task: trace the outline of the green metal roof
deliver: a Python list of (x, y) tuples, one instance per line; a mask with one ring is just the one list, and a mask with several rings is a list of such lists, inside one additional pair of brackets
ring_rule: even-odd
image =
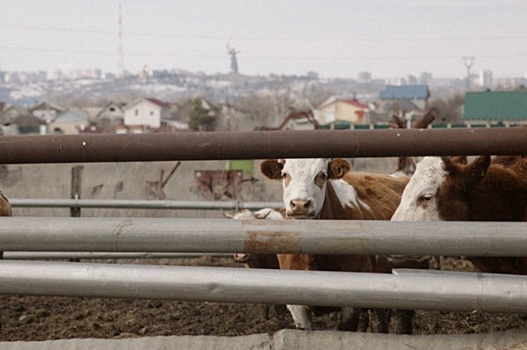
[(335, 121), (322, 125), (321, 126), (322, 129), (332, 129), (330, 128), (339, 129), (350, 129), (352, 124), (351, 122), (343, 120), (335, 120)]
[(497, 91), (495, 92), (468, 92), (465, 97), (464, 113), (463, 120), (527, 120), (527, 91)]

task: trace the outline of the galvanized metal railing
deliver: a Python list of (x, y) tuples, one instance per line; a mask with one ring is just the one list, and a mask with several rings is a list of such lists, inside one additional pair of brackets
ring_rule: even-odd
[(0, 237), (0, 248), (5, 251), (67, 251), (90, 252), (133, 252), (274, 253), (351, 254), (451, 255), (456, 256), (525, 256), (527, 244), (526, 224), (521, 222), (406, 222), (339, 220), (251, 220), (148, 218), (115, 218), (19, 217), (0, 217), (1, 232)]
[[(276, 271), (252, 269), (57, 263), (0, 260), (0, 294), (23, 294), (124, 297), (229, 302), (276, 303), (414, 309), (470, 310), (527, 312), (527, 277), (464, 273), (400, 272), (395, 275), (305, 271)], [(204, 219), (68, 218), (13, 218), (0, 218), (0, 249), (10, 251), (143, 252), (217, 252), (350, 254), (525, 256), (526, 223), (430, 222), (399, 223), (376, 221), (276, 221), (264, 220), (244, 221)], [(504, 128), (500, 129), (302, 131), (273, 132), (100, 135), (3, 136), (0, 140), (0, 164), (240, 159), (324, 157), (373, 157), (439, 155), (514, 155), (527, 154), (527, 128)]]
[(446, 272), (382, 274), (308, 271), (289, 271), (231, 268), (100, 264), (36, 262), (18, 262), (5, 260), (0, 262), (0, 294), (131, 298), (218, 302), (284, 304), (301, 304), (308, 305), (414, 309), (436, 309), (450, 311), (467, 311), (478, 310), (494, 312), (525, 312), (527, 308), (527, 278), (520, 276)]
[(9, 200), (12, 207), (29, 207), (52, 208), (112, 208), (135, 209), (168, 209), (201, 210), (231, 210), (246, 209), (255, 210), (265, 208), (279, 208), (284, 205), (280, 202), (253, 202), (231, 201), (186, 201), (164, 200), (109, 200), (87, 199), (44, 199), (22, 198), (10, 198)]

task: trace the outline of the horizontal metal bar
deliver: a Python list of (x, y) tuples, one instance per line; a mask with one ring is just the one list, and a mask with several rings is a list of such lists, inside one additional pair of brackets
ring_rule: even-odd
[(81, 259), (85, 260), (90, 259), (155, 259), (178, 258), (198, 258), (205, 255), (213, 257), (232, 257), (232, 254), (228, 253), (162, 253), (140, 252), (134, 252), (130, 253), (126, 252), (121, 252), (117, 253), (111, 252), (50, 252), (28, 251), (11, 251), (3, 253), (3, 259), (14, 260), (31, 260), (54, 259)]
[(159, 161), (190, 160), (258, 159), (273, 158), (353, 157), (382, 157), (444, 155), (478, 155), (482, 154), (497, 155), (514, 155), (527, 154), (527, 128), (514, 128), (416, 129), (358, 130), (311, 130), (252, 132), (196, 132), (161, 134), (144, 134), (28, 135), (0, 136), (0, 164), (43, 163), (100, 162)]
[(249, 209), (253, 210), (265, 208), (280, 208), (284, 204), (281, 202), (254, 202), (226, 201), (183, 201), (161, 200), (105, 200), (83, 199), (36, 199), (10, 198), (9, 201), (12, 207), (35, 207), (58, 208), (66, 207), (93, 208), (117, 208), (140, 209), (188, 209), (211, 210), (224, 210)]
[(473, 273), (451, 273), (431, 276), (426, 274), (404, 275), (308, 271), (292, 271), (236, 268), (101, 264), (15, 261), (0, 261), (0, 294), (62, 296), (105, 297), (244, 303), (292, 304), (410, 309), (433, 309), (451, 311), (527, 312), (527, 277), (523, 276)]
[(449, 255), (484, 256), (525, 256), (527, 244), (526, 222), (407, 222), (336, 220), (246, 220), (212, 219), (136, 218), (99, 218), (13, 217), (0, 217), (0, 249), (6, 251), (30, 251), (155, 252), (274, 253), (357, 254)]

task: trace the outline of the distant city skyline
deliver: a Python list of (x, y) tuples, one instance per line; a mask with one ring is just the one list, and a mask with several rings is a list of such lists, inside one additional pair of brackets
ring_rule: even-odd
[(304, 75), (311, 71), (323, 78), (357, 78), (361, 72), (370, 72), (373, 79), (401, 77), (409, 74), (417, 77), (424, 72), (431, 73), (434, 78), (465, 78), (467, 70), (465, 57), (474, 57), (471, 73), (491, 71), (495, 79), (525, 77), (527, 73), (527, 2), (520, 0), (491, 0), (483, 2), (468, 0), (447, 0), (357, 1), (271, 0), (264, 2), (233, 0), (168, 1), (162, 0), (147, 3), (136, 0), (113, 0), (73, 1), (0, 0), (3, 18), (0, 24), (0, 71), (41, 71), (93, 69), (116, 73), (120, 63), (119, 50), (118, 7), (122, 6), (122, 55), (124, 67), (134, 75), (145, 67), (155, 70), (179, 69), (210, 74), (229, 72), (232, 66), (229, 50), (236, 50), (240, 74), (252, 75), (284, 74), (289, 75)]

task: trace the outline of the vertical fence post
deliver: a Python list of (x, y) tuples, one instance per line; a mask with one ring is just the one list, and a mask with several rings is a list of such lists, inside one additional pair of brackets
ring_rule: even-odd
[[(71, 199), (81, 199), (81, 177), (83, 166), (73, 166), (71, 172)], [(70, 217), (81, 217), (81, 207), (70, 207)]]

